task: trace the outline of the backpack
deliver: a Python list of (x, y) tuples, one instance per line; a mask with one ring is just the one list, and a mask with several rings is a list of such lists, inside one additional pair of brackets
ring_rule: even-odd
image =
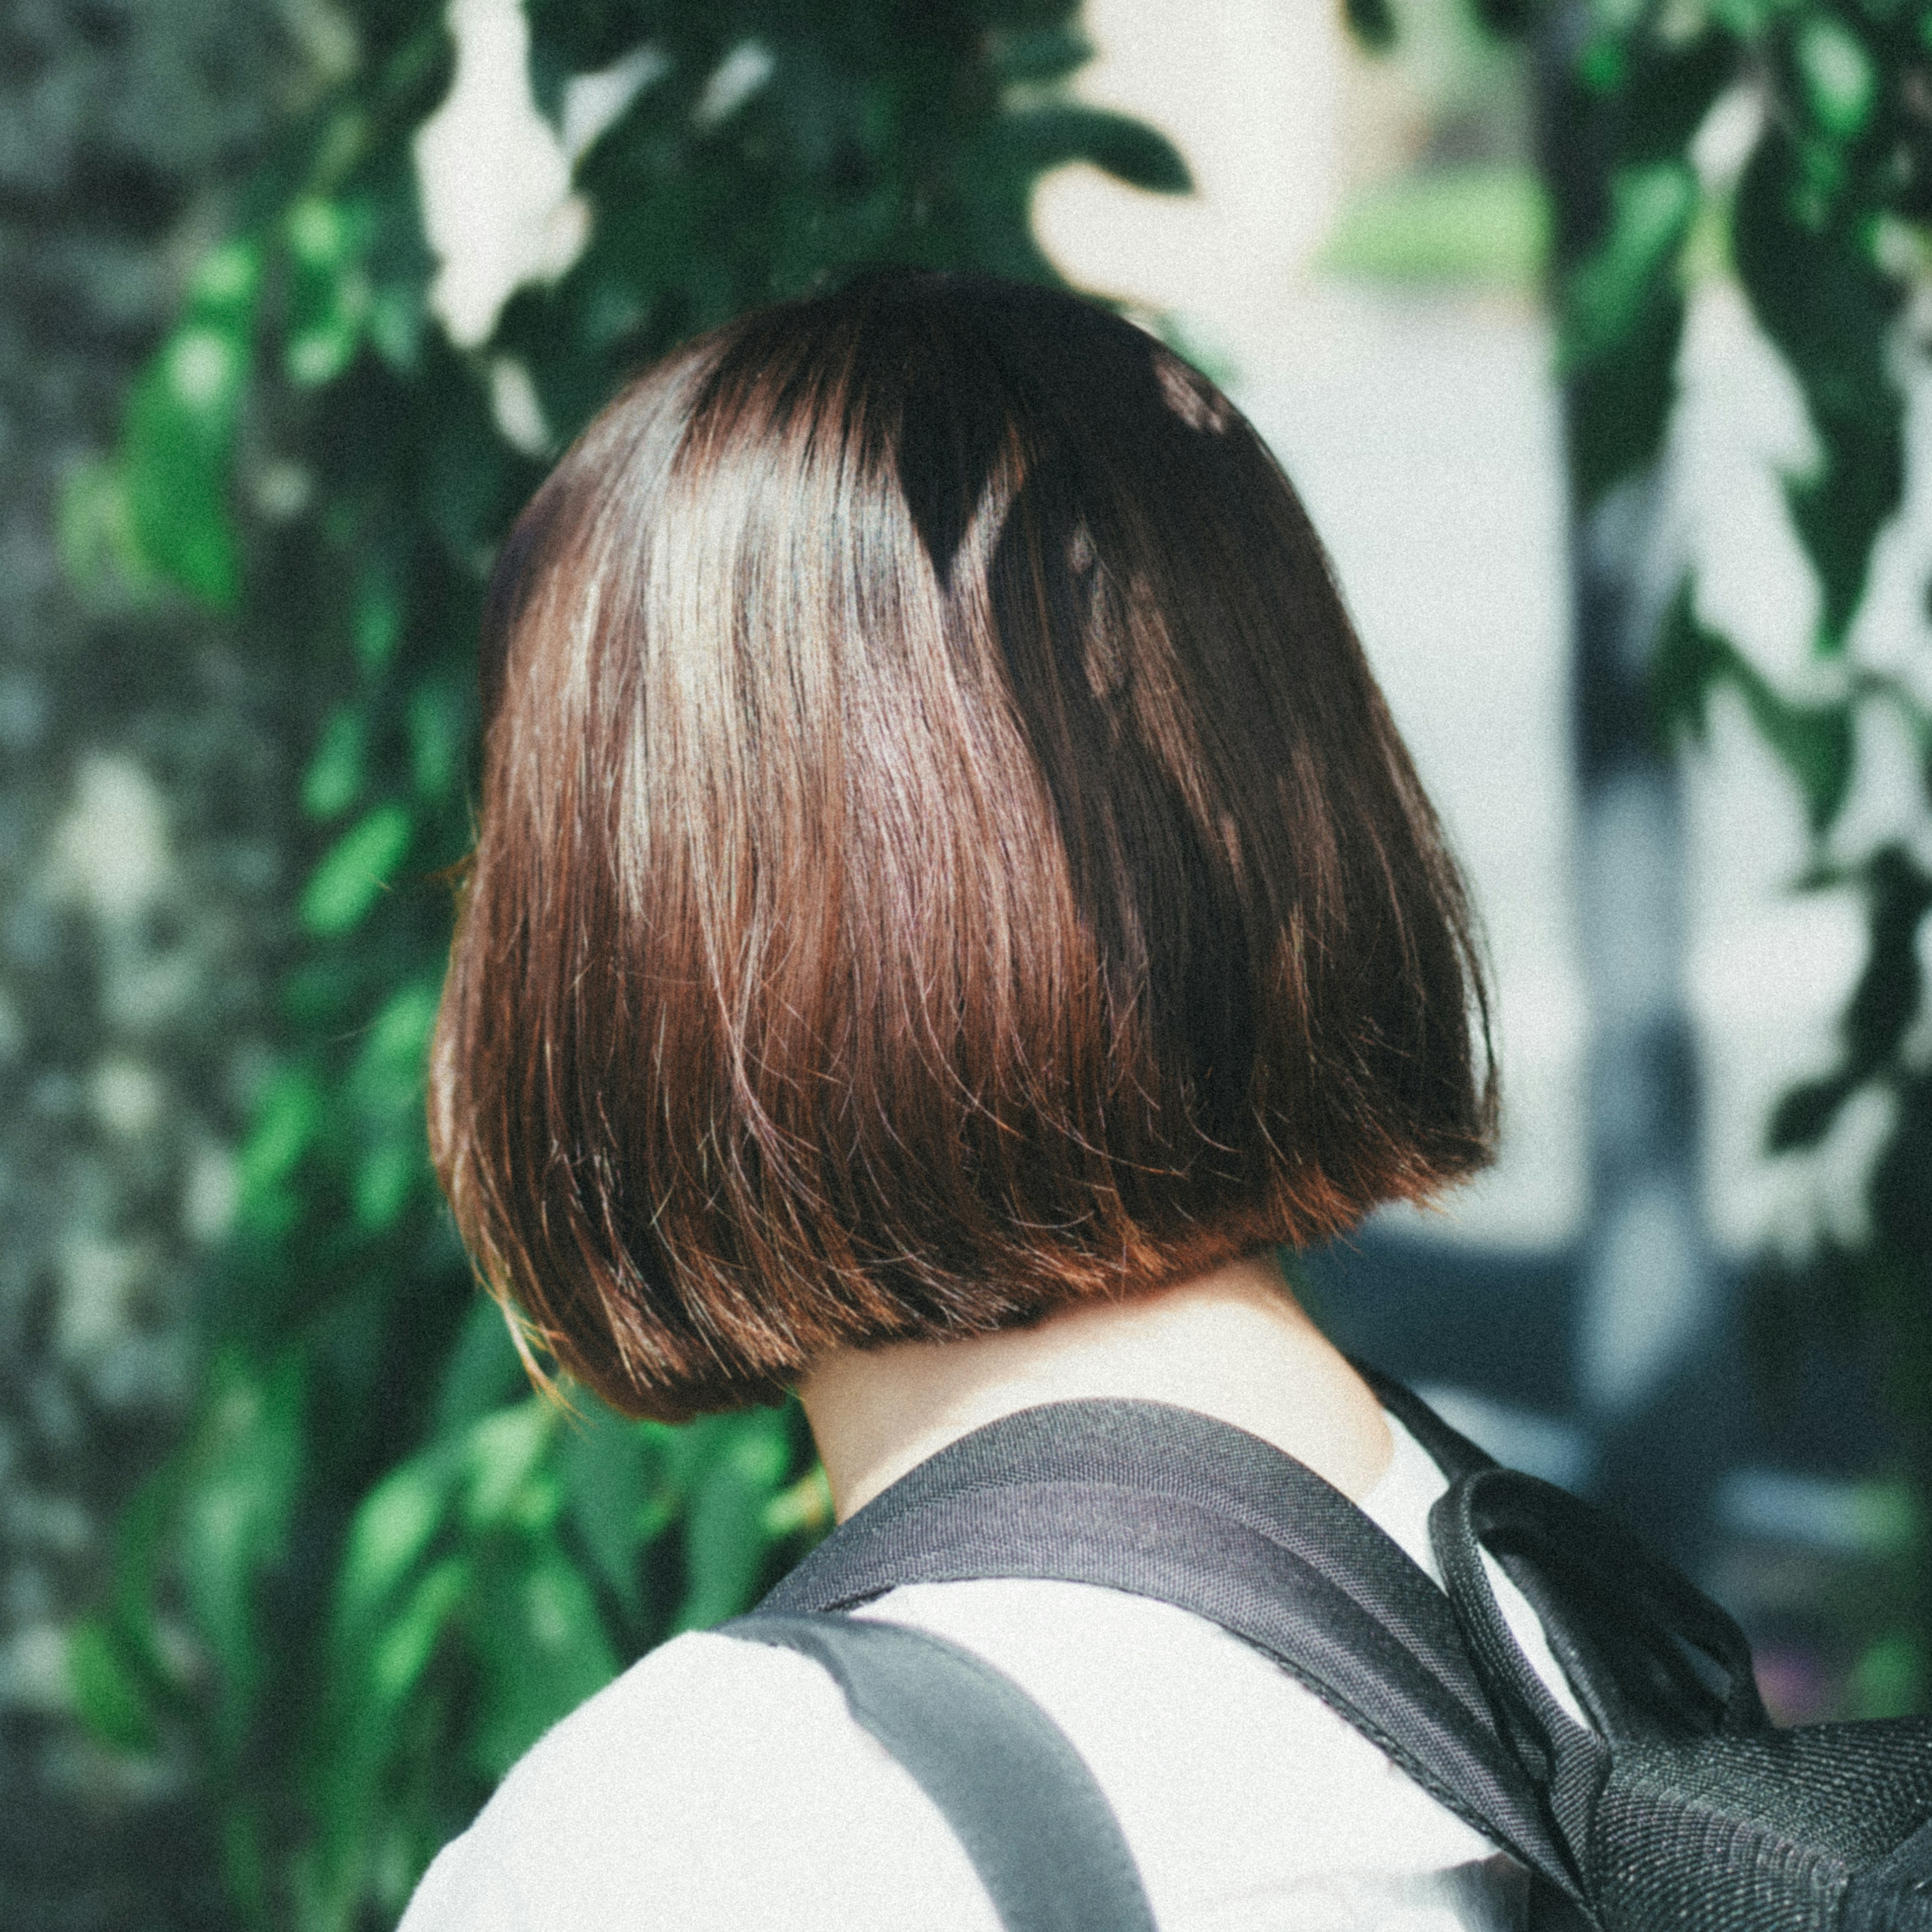
[[(1001, 1576), (1086, 1582), (1159, 1599), (1213, 1621), (1268, 1655), (1532, 1875), (1530, 1924), (1540, 1932), (1932, 1932), (1932, 1718), (1774, 1727), (1760, 1702), (1743, 1632), (1724, 1611), (1604, 1514), (1546, 1482), (1499, 1466), (1400, 1384), (1356, 1365), (1450, 1479), (1429, 1524), (1446, 1594), (1364, 1514), (1307, 1468), (1244, 1431), (1163, 1403), (1105, 1400), (1052, 1404), (1007, 1416), (951, 1444), (854, 1514), (724, 1635), (806, 1654), (838, 1682), (854, 1716), (911, 1773), (957, 1834), (1008, 1932), (1154, 1932), (1138, 1871), (1103, 1793), (1065, 1734), (1018, 1686), (974, 1654), (921, 1630), (841, 1614), (902, 1584)], [(1564, 1713), (1508, 1630), (1480, 1558), (1486, 1547), (1531, 1601), (1593, 1730)]]

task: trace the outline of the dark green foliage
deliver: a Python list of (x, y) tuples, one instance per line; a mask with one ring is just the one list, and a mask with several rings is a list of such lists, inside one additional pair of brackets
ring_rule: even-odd
[[(1793, 525), (1820, 586), (1819, 654), (1841, 655), (1864, 601), (1874, 542), (1904, 495), (1904, 399), (1894, 373), (1908, 289), (1932, 250), (1932, 6), (1917, 0), (1695, 0), (1689, 5), (1589, 6), (1578, 0), (1472, 0), (1492, 29), (1535, 33), (1546, 68), (1544, 170), (1556, 216), (1556, 295), (1573, 500), (1583, 520), (1617, 485), (1652, 471), (1664, 453), (1696, 236), (1727, 263), (1804, 396), (1816, 460), (1785, 483)], [(1916, 740), (1926, 806), (1932, 806), (1932, 714), (1904, 681), (1849, 665), (1838, 698), (1808, 703), (1788, 698), (1733, 645), (1700, 622), (1688, 581), (1668, 608), (1652, 657), (1653, 717), (1660, 735), (1702, 738), (1711, 693), (1729, 687), (1800, 789), (1819, 857), (1810, 884), (1856, 884), (1868, 904), (1869, 956), (1842, 1024), (1840, 1064), (1786, 1095), (1768, 1127), (1774, 1153), (1818, 1145), (1854, 1097), (1876, 1090), (1891, 1100), (1891, 1124), (1866, 1184), (1871, 1235), (1862, 1246), (1826, 1240), (1809, 1271), (1766, 1266), (1757, 1305), (1760, 1335), (1796, 1322), (1879, 1360), (1904, 1435), (1922, 1520), (1932, 1522), (1932, 1072), (1915, 1041), (1925, 1012), (1921, 962), (1932, 881), (1903, 846), (1887, 845), (1850, 867), (1826, 862), (1830, 836), (1856, 778), (1858, 717), (1874, 706), (1892, 710)], [(1867, 1700), (1875, 1713), (1932, 1695), (1932, 1577), (1914, 1544), (1873, 1668), (1889, 1688)], [(1693, 140), (1721, 95), (1734, 86), (1754, 89), (1763, 113), (1736, 184), (1706, 186), (1694, 169)]]
[(1398, 26), (1388, 0), (1345, 0), (1346, 19), (1352, 31), (1365, 46), (1376, 51), (1385, 50), (1396, 42)]
[[(1573, 68), (1556, 83), (1559, 116), (1576, 128), (1576, 149), (1564, 158), (1580, 178), (1558, 189), (1557, 306), (1573, 491), (1580, 513), (1586, 514), (1616, 484), (1648, 469), (1659, 456), (1675, 394), (1674, 368), (1684, 317), (1680, 261), (1699, 208), (1698, 184), (1686, 153), (1690, 140), (1718, 97), (1737, 74), (1737, 49), (1712, 26), (1682, 44), (1661, 44), (1640, 25), (1623, 36), (1595, 33), (1578, 49)], [(1592, 163), (1608, 187), (1599, 190)]]
[(1822, 597), (1820, 646), (1840, 648), (1862, 594), (1870, 548), (1879, 530), (1897, 509), (1904, 490), (1903, 404), (1886, 364), (1887, 344), (1904, 296), (1903, 285), (1870, 259), (1871, 206), (1844, 194), (1829, 201), (1817, 190), (1798, 145), (1779, 130), (1762, 141), (1738, 187), (1732, 230), (1734, 254), (1760, 320), (1802, 386), (1822, 454), (1813, 472), (1791, 479), (1787, 490), (1794, 522), (1816, 573)]
[[(1150, 130), (1073, 102), (1059, 85), (1088, 53), (1064, 0), (658, 6), (530, 0), (533, 94), (556, 121), (575, 76), (630, 61), (634, 98), (581, 154), (576, 180), (595, 212), (590, 241), (566, 274), (515, 296), (482, 350), (459, 352), (426, 311), (432, 268), (418, 208), (410, 142), (447, 89), (452, 53), (440, 0), (345, 7), (358, 37), (353, 64), (294, 116), (130, 400), (115, 471), (88, 481), (94, 524), (126, 530), (132, 566), (224, 610), (308, 693), (314, 734), (298, 800), (309, 830), (296, 906), (304, 941), (281, 980), (282, 1048), (256, 1102), (236, 1233), (205, 1304), (206, 1388), (187, 1446), (149, 1481), (122, 1524), (116, 1587), (74, 1647), (74, 1691), (100, 1737), (130, 1750), (185, 1741), (221, 1808), (228, 1888), (249, 1922), (322, 1932), (391, 1920), (428, 1858), (542, 1730), (655, 1641), (735, 1613), (825, 1525), (830, 1501), (795, 1412), (756, 1412), (671, 1431), (532, 1395), (498, 1311), (476, 1296), (428, 1169), (422, 1069), (448, 939), (448, 869), (469, 843), (479, 597), (492, 550), (544, 467), (498, 427), (490, 389), (505, 356), (520, 362), (557, 448), (630, 373), (692, 332), (867, 262), (910, 262), (1050, 278), (1026, 219), (1039, 172), (1083, 158), (1147, 188), (1184, 189), (1179, 158)], [(721, 100), (721, 68), (745, 83)]]
[(1687, 580), (1674, 600), (1656, 638), (1651, 668), (1650, 693), (1659, 734), (1666, 742), (1680, 730), (1700, 742), (1705, 737), (1709, 696), (1720, 686), (1730, 686), (1742, 696), (1754, 724), (1801, 789), (1813, 833), (1827, 832), (1844, 803), (1853, 774), (1854, 741), (1851, 701), (1804, 704), (1787, 700), (1732, 644), (1703, 626), (1695, 614), (1691, 585)]

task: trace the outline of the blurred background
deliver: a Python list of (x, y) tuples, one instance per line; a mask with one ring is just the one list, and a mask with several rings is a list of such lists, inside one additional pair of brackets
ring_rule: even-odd
[(422, 1867), (547, 1724), (664, 1635), (733, 1614), (825, 1526), (827, 1501), (795, 1413), (764, 1411), (673, 1431), (536, 1402), (454, 1244), (422, 1150), (421, 1072), (473, 777), (475, 622), (492, 548), (553, 457), (622, 377), (694, 330), (866, 261), (913, 262), (1062, 280), (1122, 305), (1225, 384), (1276, 450), (1325, 538), (1378, 675), (1473, 879), (1494, 959), (1506, 1130), (1496, 1169), (1435, 1213), (1393, 1212), (1295, 1268), (1311, 1306), (1343, 1344), (1410, 1380), (1495, 1453), (1619, 1510), (1743, 1620), (1783, 1720), (1923, 1710), (1932, 1694), (1932, 1028), (1922, 997), (1932, 905), (1931, 11), (1914, 0), (4, 0), (0, 20), (0, 1928), (374, 1928), (392, 1924)]

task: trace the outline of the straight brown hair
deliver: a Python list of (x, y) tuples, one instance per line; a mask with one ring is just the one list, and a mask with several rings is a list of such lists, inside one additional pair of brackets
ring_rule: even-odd
[(1293, 488), (1249, 424), (1212, 384), (1140, 328), (1068, 294), (973, 277), (895, 272), (742, 318), (671, 354), (619, 395), (566, 455), (520, 519), (494, 569), (482, 647), (487, 732), (479, 819), (434, 1049), (429, 1114), (436, 1167), (481, 1275), (542, 1348), (620, 1410), (669, 1419), (772, 1398), (830, 1348), (996, 1330), (1084, 1299), (1145, 1292), (1264, 1245), (1321, 1241), (1390, 1199), (1424, 1198), (1487, 1159), (1496, 1105), (1485, 994), (1462, 885)]

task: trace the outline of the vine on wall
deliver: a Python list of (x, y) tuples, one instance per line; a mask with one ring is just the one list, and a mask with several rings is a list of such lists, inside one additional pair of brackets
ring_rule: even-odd
[(571, 1414), (530, 1395), (495, 1307), (476, 1294), (423, 1151), (422, 1064), (448, 939), (448, 868), (469, 840), (477, 619), (491, 550), (557, 449), (627, 374), (686, 336), (846, 268), (883, 261), (1052, 278), (1028, 228), (1031, 184), (1044, 169), (1081, 159), (1154, 190), (1186, 188), (1179, 158), (1150, 130), (1076, 102), (1064, 84), (1088, 56), (1070, 0), (751, 0), (736, 6), (526, 0), (534, 100), (580, 146), (574, 180), (592, 215), (589, 238), (565, 273), (518, 292), (482, 343), (459, 348), (436, 320), (412, 143), (449, 88), (453, 53), (440, 0), (344, 7), (331, 85), (290, 128), (228, 233), (202, 260), (180, 321), (132, 389), (116, 464), (74, 504), (93, 550), (220, 611), (304, 682), (316, 725), (300, 796), (309, 832), (298, 908), (304, 939), (280, 981), (281, 1043), (240, 1159), (240, 1210), (205, 1313), (206, 1388), (186, 1448), (148, 1484), (123, 1526), (116, 1590), (73, 1646), (75, 1695), (96, 1732), (132, 1751), (184, 1748), (218, 1795), (227, 1888), (244, 1923), (320, 1932), (392, 1918), (428, 1860), (541, 1731), (656, 1640), (732, 1615), (825, 1523), (829, 1501), (794, 1414), (761, 1410), (674, 1430), (624, 1422), (579, 1395)]

